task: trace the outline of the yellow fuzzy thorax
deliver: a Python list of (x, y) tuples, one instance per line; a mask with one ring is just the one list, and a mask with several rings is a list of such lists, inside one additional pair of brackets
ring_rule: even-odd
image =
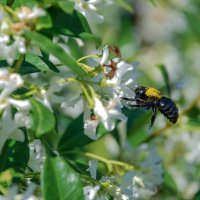
[(149, 89), (148, 87), (145, 93), (148, 97), (154, 97), (160, 99), (161, 97), (160, 91), (156, 90), (158, 89), (152, 88), (150, 87)]

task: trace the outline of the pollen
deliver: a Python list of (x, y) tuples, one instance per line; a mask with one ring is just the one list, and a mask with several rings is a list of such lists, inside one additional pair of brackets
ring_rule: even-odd
[(156, 90), (158, 89), (152, 88), (147, 88), (146, 92), (145, 92), (148, 97), (152, 97), (159, 98), (160, 100), (161, 96), (160, 91)]

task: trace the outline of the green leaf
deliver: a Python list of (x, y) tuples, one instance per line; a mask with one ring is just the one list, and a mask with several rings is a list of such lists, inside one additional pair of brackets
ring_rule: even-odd
[(60, 157), (56, 157), (52, 158), (51, 157), (47, 157), (45, 161), (42, 176), (42, 186), (43, 198), (47, 200), (53, 200), (57, 199), (58, 200), (69, 200), (69, 199), (73, 200), (84, 199), (83, 195), (83, 191), (82, 184), (79, 177), (76, 172), (72, 169), (66, 161)]
[[(0, 172), (5, 170), (9, 168), (13, 168), (15, 171), (20, 172), (24, 172), (27, 166), (27, 164), (29, 160), (29, 154), (28, 139), (25, 134), (25, 138), (24, 142), (21, 142), (13, 140), (8, 140), (5, 144), (1, 152), (0, 157)], [(22, 154), (23, 151), (23, 156)], [(25, 133), (25, 129), (24, 132)]]
[(87, 136), (84, 133), (83, 115), (80, 116), (72, 121), (70, 125), (68, 126), (65, 132), (61, 138), (59, 144), (58, 148), (61, 153), (67, 150), (73, 149), (77, 147), (81, 147), (92, 142), (94, 140), (92, 140)]
[(123, 110), (122, 110), (128, 118), (127, 125), (127, 131), (128, 139), (132, 146), (136, 147), (140, 144), (149, 136), (147, 131), (149, 126), (150, 121), (150, 117), (151, 113), (148, 111), (143, 110), (145, 109), (133, 109), (123, 108)]
[(36, 26), (36, 30), (51, 28), (52, 26), (52, 21), (50, 16), (48, 16), (50, 15), (46, 13), (44, 16), (38, 18), (37, 21)]
[(40, 137), (45, 134), (53, 130), (55, 126), (55, 118), (53, 113), (44, 105), (38, 101), (32, 98), (31, 101), (32, 107), (31, 109), (33, 122), (32, 127), (32, 129), (36, 137)]
[(132, 13), (134, 12), (134, 9), (127, 3), (123, 0), (115, 0), (117, 4), (128, 11)]
[[(95, 140), (90, 139), (87, 135), (84, 134), (84, 126), (83, 115), (80, 115), (80, 116), (72, 121), (67, 128), (60, 140), (58, 147), (60, 154), (65, 154), (66, 151), (77, 148), (80, 148), (94, 141)], [(96, 130), (97, 137), (99, 138), (103, 136), (107, 133), (107, 131), (104, 127), (103, 124), (99, 124), (99, 125)]]
[(35, 4), (41, 0), (9, 0), (11, 3), (11, 5), (13, 1), (14, 2), (12, 7), (17, 8), (17, 7), (26, 6), (31, 8), (34, 7)]
[(54, 27), (68, 29), (77, 36), (81, 33), (84, 32), (92, 33), (88, 23), (84, 16), (80, 13), (78, 11), (74, 10), (72, 14), (69, 14), (60, 9), (55, 7), (52, 7), (47, 10), (52, 19)]
[[(72, 11), (74, 12), (68, 13), (70, 12), (65, 10), (66, 7), (63, 6), (62, 9), (56, 8), (57, 7), (52, 7), (48, 9), (48, 12), (52, 19), (53, 25), (53, 27), (49, 29), (43, 29), (42, 32), (46, 33), (49, 35), (61, 34), (66, 35), (72, 37), (77, 37), (86, 40), (90, 40), (95, 41), (96, 45), (100, 45), (101, 41), (101, 39), (95, 35), (93, 34), (87, 21), (85, 17), (79, 12), (75, 10)], [(66, 2), (67, 1), (63, 2), (66, 3)]]
[(72, 14), (73, 12), (75, 3), (70, 1), (65, 1), (61, 0), (63, 1), (59, 1), (58, 4), (61, 9), (66, 13), (68, 14)]
[(193, 198), (193, 200), (199, 200), (200, 198), (200, 189), (195, 195)]
[(165, 82), (165, 87), (166, 85), (168, 95), (171, 96), (171, 92), (170, 83), (169, 76), (165, 65), (161, 64), (157, 65), (161, 72), (164, 80)]
[(163, 181), (164, 179), (164, 184), (170, 189), (175, 192), (177, 191), (177, 187), (175, 182), (174, 182), (173, 178), (169, 173), (166, 168), (164, 168), (163, 179), (164, 177)]
[(54, 71), (55, 72), (59, 72), (59, 71), (55, 66), (54, 64), (50, 62), (47, 58), (36, 55), (31, 53), (27, 53), (25, 57), (25, 61), (27, 62), (23, 63), (21, 68), (23, 71), (23, 73), (26, 69), (25, 70), (25, 65), (29, 63), (30, 64), (34, 66), (39, 69), (39, 71), (45, 72), (49, 70), (50, 69)]
[(86, 73), (65, 51), (64, 49), (57, 44), (52, 42), (50, 39), (43, 35), (36, 32), (27, 32), (26, 31), (25, 36), (32, 41), (42, 49), (45, 53), (50, 54), (51, 54), (57, 58), (65, 65), (71, 69), (72, 71), (81, 76), (86, 75)]
[(199, 17), (199, 13), (198, 9), (193, 11), (192, 12), (188, 10), (183, 12), (183, 13), (185, 16), (188, 23), (187, 22), (188, 28), (188, 29), (192, 34), (192, 36), (196, 38), (199, 42), (200, 38), (200, 28), (199, 24), (200, 26)]
[(29, 63), (30, 64), (34, 66), (40, 70), (38, 71), (40, 71), (44, 72), (49, 70), (49, 68), (43, 60), (37, 55), (31, 53), (27, 53), (25, 57), (25, 61), (27, 61), (22, 65), (21, 69), (27, 70), (26, 69), (25, 65)]

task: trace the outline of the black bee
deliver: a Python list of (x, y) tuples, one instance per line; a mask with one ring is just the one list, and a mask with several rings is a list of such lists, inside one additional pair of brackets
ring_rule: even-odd
[(160, 91), (159, 91), (156, 89), (151, 87), (138, 86), (135, 90), (135, 96), (134, 98), (122, 97), (120, 98), (127, 101), (129, 106), (132, 107), (143, 107), (149, 109), (151, 108), (152, 109), (152, 113), (151, 122), (149, 128), (149, 129), (153, 126), (154, 122), (155, 122), (157, 109), (171, 122), (174, 124), (177, 120), (179, 115), (178, 110), (178, 109), (175, 104), (171, 99), (161, 95)]

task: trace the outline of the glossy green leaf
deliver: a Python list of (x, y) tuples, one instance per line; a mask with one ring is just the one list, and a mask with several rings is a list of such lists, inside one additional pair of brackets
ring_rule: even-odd
[(44, 105), (40, 102), (32, 98), (31, 101), (32, 106), (31, 110), (33, 122), (32, 126), (32, 130), (36, 137), (40, 137), (45, 134), (49, 132), (54, 129), (55, 123), (55, 118), (53, 113)]
[(54, 199), (61, 200), (69, 200), (69, 199), (73, 200), (84, 199), (83, 196), (83, 191), (82, 184), (78, 175), (69, 165), (65, 160), (60, 157), (56, 157), (52, 158), (47, 156), (46, 160), (45, 161), (42, 176), (42, 186), (43, 198), (47, 200), (56, 200)]
[[(56, 7), (52, 7), (48, 9), (48, 12), (52, 19), (53, 24), (52, 28), (43, 30), (41, 31), (49, 35), (57, 34), (61, 34), (66, 35), (72, 37), (77, 37), (86, 40), (90, 40), (95, 41), (96, 45), (100, 45), (101, 41), (101, 39), (97, 36), (93, 34), (87, 21), (85, 17), (79, 12), (75, 10), (69, 11), (71, 12), (64, 10), (69, 8), (64, 6), (60, 9)], [(65, 1), (64, 3), (70, 3)]]
[(68, 29), (72, 32), (74, 33), (74, 35), (78, 36), (80, 33), (85, 32), (91, 33), (91, 30), (87, 21), (84, 16), (80, 13), (78, 11), (74, 10), (72, 14), (69, 14), (60, 9), (55, 7), (52, 7), (48, 9), (48, 12), (52, 19), (53, 25), (54, 27)]
[(64, 49), (57, 44), (52, 42), (50, 39), (43, 35), (39, 33), (35, 32), (26, 32), (25, 36), (41, 48), (45, 53), (54, 55), (57, 58), (65, 65), (71, 69), (72, 71), (81, 76), (86, 75), (86, 73), (71, 57), (66, 53)]
[[(84, 126), (83, 115), (80, 116), (72, 121), (67, 128), (60, 140), (58, 147), (59, 151), (61, 154), (64, 153), (69, 150), (76, 148), (80, 148), (94, 141), (95, 140), (90, 139), (87, 135), (84, 134)], [(107, 131), (104, 127), (103, 124), (99, 124), (99, 125), (96, 130), (97, 138), (99, 138), (103, 136), (107, 133)]]
[(67, 1), (63, 0), (62, 1), (58, 1), (58, 4), (63, 11), (68, 14), (72, 14), (73, 12), (75, 3), (71, 1)]
[[(24, 142), (21, 142), (13, 140), (8, 140), (5, 144), (1, 152), (0, 157), (0, 172), (5, 170), (9, 168), (13, 168), (15, 171), (20, 172), (24, 172), (27, 166), (27, 165), (29, 158), (29, 151), (28, 140), (26, 136)], [(23, 156), (22, 154), (23, 151)], [(25, 133), (25, 130), (24, 131)]]
[(36, 26), (36, 30), (38, 30), (46, 28), (51, 28), (52, 26), (52, 21), (50, 16), (48, 16), (50, 15), (46, 13), (44, 16), (38, 18), (37, 21)]
[(81, 116), (72, 121), (70, 125), (67, 128), (65, 132), (61, 138), (59, 143), (59, 147), (58, 147), (60, 152), (64, 152), (67, 150), (73, 149), (79, 147), (81, 147), (92, 142), (94, 140), (92, 140), (87, 136), (84, 133), (83, 115), (81, 115)]
[[(37, 67), (37, 63), (36, 61), (32, 64), (26, 61), (24, 61), (21, 66), (19, 70), (19, 74), (23, 75), (33, 73), (42, 71), (40, 70), (40, 66), (45, 72), (44, 67), (46, 70), (46, 67), (45, 67), (41, 65), (40, 64), (37, 68), (36, 65)], [(0, 68), (3, 68), (8, 67), (8, 64), (6, 60), (1, 60), (0, 63)], [(33, 58), (35, 57), (31, 58), (31, 60), (36, 60)], [(34, 66), (34, 63), (36, 64)]]
[(26, 62), (22, 64), (21, 70), (22, 72), (26, 72), (26, 67), (25, 67), (28, 63), (32, 65), (38, 69), (39, 69), (39, 71), (45, 72), (49, 70), (50, 69), (54, 71), (55, 72), (59, 72), (59, 71), (55, 66), (54, 64), (50, 62), (47, 58), (40, 56), (30, 53), (27, 53), (25, 57), (25, 60)]
[(27, 53), (25, 59), (26, 63), (25, 61), (24, 65), (22, 65), (21, 70), (25, 70), (24, 71), (26, 70), (25, 64), (28, 64), (29, 63), (39, 69), (39, 71), (40, 71), (44, 72), (49, 70), (49, 68), (45, 62), (37, 55), (31, 53)]

